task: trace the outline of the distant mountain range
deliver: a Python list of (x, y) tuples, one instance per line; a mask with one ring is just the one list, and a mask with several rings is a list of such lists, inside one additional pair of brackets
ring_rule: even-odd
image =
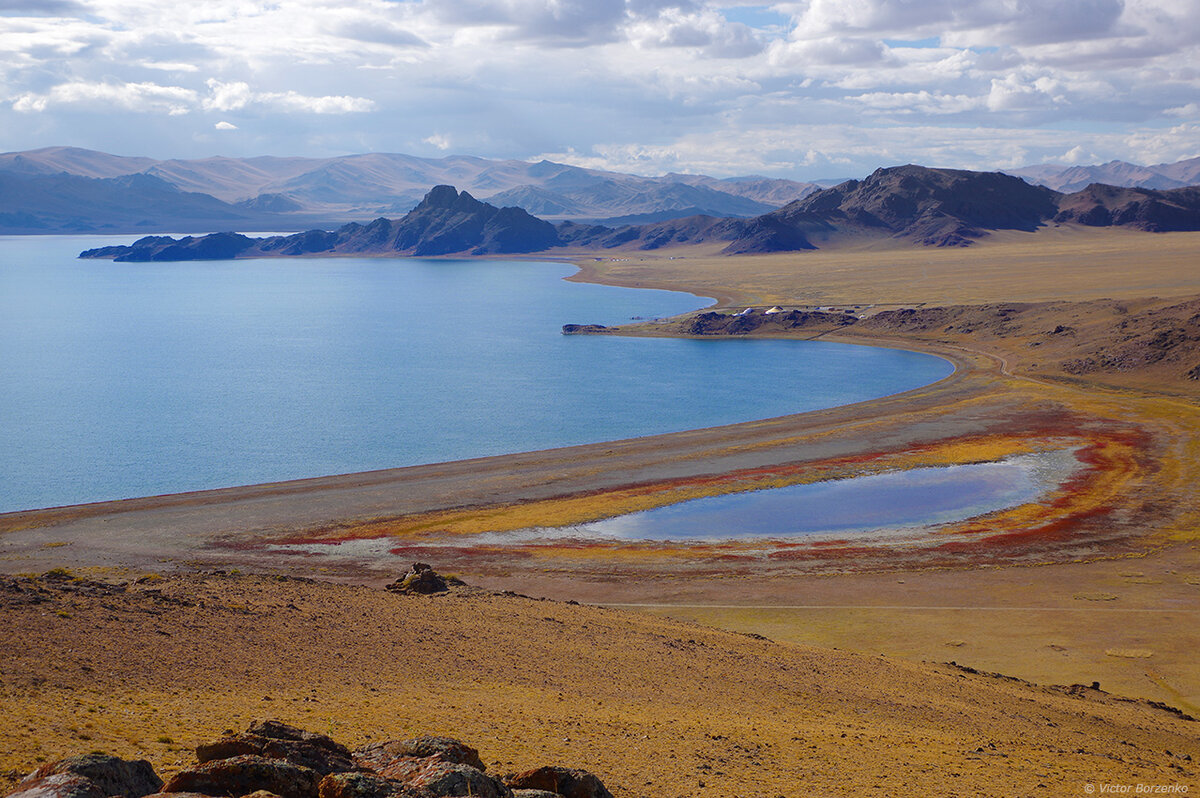
[[(274, 157), (167, 160), (118, 156), (79, 148), (51, 147), (30, 151), (0, 154), (0, 233), (139, 232), (208, 232), (214, 230), (300, 230), (402, 215), (416, 205), (432, 185), (451, 184), (496, 207), (515, 206), (550, 221), (572, 221), (613, 227), (654, 225), (691, 217), (756, 218), (843, 181), (801, 182), (756, 176), (719, 179), (701, 175), (669, 174), (652, 178), (543, 161), (536, 163), (457, 156), (434, 159), (398, 154), (374, 153), (322, 159)], [(1098, 166), (1032, 166), (1010, 172), (1030, 182), (1070, 194), (1095, 183), (1166, 190), (1200, 183), (1200, 157), (1188, 161), (1144, 167), (1117, 161)], [(661, 229), (653, 235), (677, 236)]]
[(1088, 166), (1073, 166), (1046, 164), (1005, 171), (1033, 183), (1046, 186), (1060, 192), (1069, 193), (1081, 190), (1094, 183), (1125, 187), (1138, 187), (1156, 189), (1173, 189), (1200, 184), (1200, 157), (1174, 163), (1141, 166), (1117, 160), (1105, 164)]
[[(822, 185), (754, 176), (724, 179), (672, 174), (651, 178), (548, 162), (502, 161), (463, 156), (433, 159), (378, 153), (323, 159), (265, 157), (159, 161), (147, 158), (117, 156), (78, 148), (54, 147), (0, 156), (0, 229), (0, 233), (111, 232), (184, 232), (231, 228), (295, 230), (403, 214), (417, 204), (432, 185), (453, 184), (497, 206), (516, 206), (553, 220), (600, 221), (610, 224), (642, 223), (701, 214), (725, 217), (754, 217), (820, 189)], [(148, 195), (140, 205), (127, 181), (137, 175)]]
[(926, 246), (967, 246), (994, 230), (1034, 230), (1048, 223), (1127, 227), (1150, 232), (1200, 230), (1200, 186), (1167, 190), (1094, 185), (1069, 195), (998, 172), (984, 173), (909, 165), (878, 170), (863, 181), (850, 180), (751, 219), (721, 218), (702, 215), (644, 225), (614, 227), (563, 222), (556, 226), (517, 207), (497, 207), (447, 185), (437, 186), (411, 211), (398, 221), (380, 217), (366, 225), (351, 223), (331, 232), (314, 230), (294, 235), (254, 239), (235, 233), (220, 233), (198, 238), (146, 237), (128, 247), (107, 247), (83, 252), (80, 257), (130, 261), (189, 260), (324, 254), (478, 255), (540, 252), (560, 247), (647, 250), (674, 245), (723, 241), (726, 255), (814, 249), (844, 240), (891, 239)]

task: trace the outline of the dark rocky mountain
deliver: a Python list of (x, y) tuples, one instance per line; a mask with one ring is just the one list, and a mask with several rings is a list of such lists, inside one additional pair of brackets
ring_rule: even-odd
[(560, 239), (554, 226), (515, 207), (498, 208), (443, 184), (431, 189), (419, 205), (398, 221), (380, 218), (365, 225), (350, 223), (332, 232), (313, 230), (293, 235), (255, 239), (234, 233), (221, 233), (180, 239), (158, 236), (146, 237), (129, 246), (104, 247), (80, 253), (83, 258), (113, 258), (118, 261), (165, 261), (227, 259), (237, 257), (289, 256), (316, 254), (391, 254), (425, 256), (456, 254), (473, 255), (526, 253), (544, 250), (559, 245)]
[(923, 246), (966, 246), (996, 230), (1033, 230), (1048, 223), (1130, 227), (1151, 232), (1200, 230), (1200, 187), (1164, 191), (1096, 185), (1067, 196), (1009, 175), (909, 166), (880, 169), (862, 181), (852, 180), (812, 194), (775, 211), (748, 219), (696, 215), (641, 225), (612, 226), (564, 222), (555, 226), (516, 207), (498, 208), (447, 185), (436, 186), (402, 220), (377, 219), (367, 224), (350, 223), (332, 232), (318, 231), (255, 240), (229, 233), (178, 240), (150, 236), (130, 246), (86, 251), (83, 257), (114, 257), (120, 260), (179, 260), (245, 256), (372, 253), (420, 255), (529, 253), (553, 248), (650, 250), (679, 245), (725, 242), (726, 255), (808, 250), (847, 240), (891, 239)]
[(615, 228), (599, 225), (582, 225), (571, 223), (562, 223), (557, 228), (561, 245), (590, 248), (626, 248), (642, 250), (653, 250), (673, 245), (698, 244), (713, 241), (732, 241), (740, 235), (747, 225), (755, 221), (732, 218), (722, 218), (700, 215), (643, 225), (632, 225)]
[(726, 251), (733, 254), (814, 248), (813, 240), (849, 235), (891, 236), (930, 246), (963, 246), (995, 229), (1034, 229), (1055, 213), (1057, 193), (1002, 173), (984, 173), (909, 165), (878, 170), (862, 181), (852, 180), (813, 194), (754, 220)]
[(1053, 220), (1057, 223), (1076, 223), (1091, 226), (1125, 226), (1151, 232), (1190, 231), (1200, 230), (1200, 186), (1161, 191), (1144, 188), (1126, 188), (1094, 184), (1081, 191), (1064, 196), (1059, 201), (1059, 209)]

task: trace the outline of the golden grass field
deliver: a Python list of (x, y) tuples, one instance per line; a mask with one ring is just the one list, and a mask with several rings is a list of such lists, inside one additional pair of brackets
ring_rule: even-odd
[(848, 304), (915, 305), (976, 304), (1003, 301), (1082, 300), (1105, 298), (1179, 297), (1200, 294), (1200, 233), (1147, 234), (1130, 230), (1074, 227), (1045, 228), (1033, 233), (1006, 231), (994, 233), (970, 248), (926, 248), (889, 241), (848, 242), (831, 249), (734, 257), (718, 255), (720, 246), (677, 248), (650, 253), (624, 252), (617, 255), (572, 258), (583, 270), (572, 279), (642, 287), (670, 288), (718, 298), (724, 304)]
[(1159, 708), (1087, 688), (1049, 689), (938, 665), (775, 642), (648, 615), (468, 591), (440, 597), (403, 596), (361, 587), (228, 575), (169, 577), (133, 585), (127, 593), (98, 597), (71, 591), (81, 582), (40, 583), (49, 595), (46, 603), (5, 607), (8, 633), (22, 642), (1, 653), (0, 771), (10, 779), (35, 763), (98, 748), (126, 757), (147, 757), (164, 776), (192, 763), (192, 748), (262, 717), (278, 718), (352, 745), (429, 734), (453, 735), (478, 748), (491, 773), (515, 772), (553, 762), (597, 773), (615, 795), (672, 798), (897, 794), (994, 796), (1079, 794), (1086, 784), (1181, 784), (1195, 789), (1200, 747), (1192, 723)]

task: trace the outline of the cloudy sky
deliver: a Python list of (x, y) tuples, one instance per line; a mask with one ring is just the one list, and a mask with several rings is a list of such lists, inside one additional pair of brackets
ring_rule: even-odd
[(820, 0), (765, 5), (723, 0), (313, 0), (0, 0), (0, 151), (66, 145), (161, 158), (264, 154), (323, 156), (373, 151), (553, 160), (639, 173), (700, 172), (721, 176), (754, 173), (797, 178), (857, 177), (883, 165), (909, 162), (974, 169), (1009, 168), (1033, 163), (1168, 162), (1200, 155), (1200, 3), (1195, 0)]

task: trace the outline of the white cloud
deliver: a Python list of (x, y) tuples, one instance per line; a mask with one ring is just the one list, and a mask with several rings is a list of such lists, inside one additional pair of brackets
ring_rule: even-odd
[(322, 114), (367, 113), (375, 108), (375, 102), (366, 98), (347, 96), (307, 96), (294, 91), (280, 92), (254, 92), (248, 84), (240, 81), (226, 83), (215, 79), (206, 80), (211, 95), (203, 100), (203, 109), (226, 112), (242, 110), (254, 106), (283, 111), (295, 111)]
[(220, 121), (214, 124), (214, 129), (221, 131), (229, 131), (236, 130), (239, 128), (233, 124), (226, 121)]
[(186, 72), (190, 73), (199, 71), (199, 67), (192, 63), (180, 62), (172, 62), (142, 61), (137, 65), (143, 68), (162, 71), (179, 72)]
[(1029, 80), (1017, 74), (1011, 74), (1001, 78), (993, 78), (987, 100), (987, 106), (989, 110), (1003, 112), (1036, 110), (1052, 107), (1055, 103), (1055, 97), (1048, 91), (1052, 86), (1052, 82), (1044, 79)]
[(677, 7), (662, 9), (657, 15), (641, 17), (630, 22), (627, 29), (627, 35), (634, 44), (641, 47), (664, 47), (693, 48), (707, 55), (718, 57), (741, 58), (755, 55), (763, 50), (764, 45), (749, 27), (740, 23), (732, 23), (713, 10), (687, 11)]
[[(0, 0), (0, 149), (15, 150), (61, 142), (131, 153), (151, 149), (167, 157), (195, 154), (196, 126), (186, 115), (208, 114), (202, 156), (213, 145), (301, 155), (404, 149), (523, 158), (553, 152), (599, 164), (698, 171), (705, 163), (723, 172), (767, 171), (816, 177), (851, 173), (886, 162), (937, 159), (943, 165), (984, 166), (1028, 158), (1098, 157), (1131, 160), (1187, 150), (1179, 126), (1200, 119), (1200, 3), (1175, 0), (800, 0), (770, 4), (749, 0), (216, 0), (183, 5), (144, 0), (85, 0), (51, 0)], [(208, 125), (220, 120), (248, 128), (242, 117), (254, 117), (254, 136), (216, 136)], [(136, 126), (119, 123), (113, 110), (143, 114)]]
[(376, 106), (375, 102), (367, 98), (341, 95), (308, 96), (292, 91), (285, 92), (267, 92), (256, 95), (256, 101), (268, 106), (287, 111), (298, 111), (319, 114), (335, 114), (364, 113), (374, 110)]
[(849, 101), (861, 103), (867, 108), (875, 111), (941, 115), (961, 113), (978, 108), (981, 104), (980, 99), (964, 95), (950, 95), (937, 92), (920, 91), (918, 92), (875, 92), (846, 97)]
[(1190, 102), (1185, 105), (1168, 108), (1163, 111), (1164, 115), (1172, 117), (1191, 118), (1196, 118), (1200, 117), (1200, 103), (1194, 102)]
[(205, 110), (228, 111), (234, 111), (243, 109), (252, 101), (254, 96), (250, 89), (249, 84), (240, 81), (230, 82), (222, 82), (215, 79), (209, 79), (205, 82), (210, 91), (210, 96), (204, 99), (203, 106)]
[(116, 108), (129, 111), (146, 112), (165, 112), (172, 115), (187, 114), (196, 103), (196, 93), (189, 89), (144, 82), (136, 83), (108, 83), (72, 82), (59, 84), (43, 94), (27, 93), (18, 96), (12, 103), (13, 110), (24, 112), (44, 112), (56, 106), (82, 106), (105, 110)]

